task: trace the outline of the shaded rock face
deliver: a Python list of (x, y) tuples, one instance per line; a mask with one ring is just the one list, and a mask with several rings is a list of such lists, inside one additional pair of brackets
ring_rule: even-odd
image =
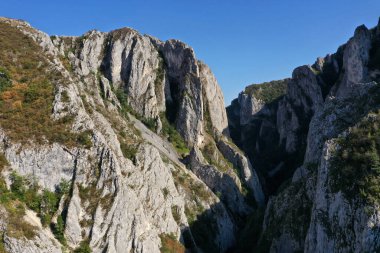
[[(270, 193), (270, 185), (273, 181), (272, 174), (286, 172), (278, 182), (288, 179), (268, 200), (263, 221), (263, 226), (255, 249), (259, 251), (274, 252), (377, 252), (379, 248), (379, 206), (368, 200), (358, 191), (349, 196), (341, 189), (336, 188), (336, 171), (347, 171), (346, 165), (336, 162), (336, 155), (346, 137), (351, 134), (355, 135), (358, 122), (365, 121), (371, 122), (377, 115), (379, 107), (379, 87), (377, 76), (377, 64), (378, 32), (379, 27), (369, 30), (362, 25), (355, 32), (354, 36), (334, 54), (319, 59), (311, 66), (303, 66), (294, 70), (292, 78), (289, 82), (286, 94), (275, 101), (264, 105), (259, 111), (251, 114), (249, 123), (236, 124), (240, 111), (250, 110), (237, 100), (227, 109), (232, 136), (242, 148), (248, 152), (251, 148), (250, 158), (264, 176), (268, 175), (265, 182), (266, 188)], [(287, 154), (281, 157), (264, 152), (263, 144), (276, 144), (272, 149)], [(354, 185), (358, 179), (349, 175), (341, 175), (353, 181), (345, 183)], [(290, 164), (285, 160), (290, 157), (299, 159), (296, 163)], [(241, 136), (235, 134), (241, 130)], [(267, 155), (263, 162), (263, 154)], [(368, 136), (372, 135), (369, 129)], [(264, 167), (272, 162), (271, 166)]]
[(265, 104), (256, 103), (258, 100), (252, 95), (241, 93), (238, 99), (231, 104), (227, 109), (229, 119), (231, 136), (236, 143), (247, 153), (252, 162), (253, 160), (256, 167), (266, 179), (266, 189), (268, 194), (272, 194), (285, 179), (290, 177), (296, 168), (302, 164), (307, 144), (308, 126), (313, 115), (320, 108), (331, 88), (339, 78), (339, 71), (342, 66), (342, 54), (340, 49), (335, 55), (329, 55), (324, 58), (319, 58), (313, 66), (302, 66), (297, 68), (293, 71), (292, 78), (284, 80), (287, 85), (286, 93), (269, 103)]
[(265, 202), (265, 196), (258, 176), (256, 172), (253, 168), (250, 162), (238, 148), (234, 145), (225, 141), (221, 140), (217, 144), (220, 151), (233, 165), (233, 166), (239, 170), (242, 181), (252, 192), (255, 200), (259, 206), (263, 206)]
[(204, 159), (202, 154), (198, 148), (194, 148), (190, 155), (190, 166), (192, 170), (198, 177), (202, 179), (209, 188), (217, 192), (225, 199), (226, 205), (229, 210), (234, 213), (236, 217), (243, 217), (249, 213), (249, 207), (245, 204), (243, 196), (241, 193), (241, 185), (239, 180), (237, 176), (230, 172), (223, 173), (213, 166), (207, 164)]
[[(50, 80), (54, 88), (51, 119), (65, 123), (69, 133), (79, 135), (68, 145), (63, 135), (53, 141), (37, 143), (31, 138), (26, 145), (10, 138), (6, 131), (0, 130), (1, 169), (0, 186), (4, 177), (8, 187), (13, 184), (12, 171), (27, 179), (33, 179), (43, 192), (48, 190), (53, 194), (62, 182), (68, 182), (69, 190), (60, 195), (51, 220), (51, 228), (61, 222), (61, 235), (53, 234), (49, 227), (36, 226), (36, 233), (32, 239), (12, 237), (11, 226), (5, 218), (10, 209), (0, 209), (1, 243), (8, 252), (60, 252), (85, 247), (91, 248), (92, 252), (160, 252), (166, 241), (161, 239), (166, 235), (173, 242), (195, 252), (226, 252), (236, 244), (238, 234), (247, 215), (253, 211), (248, 200), (263, 204), (264, 198), (259, 178), (248, 160), (238, 148), (227, 143), (228, 127), (223, 95), (210, 69), (195, 58), (193, 49), (178, 40), (161, 41), (128, 28), (121, 29), (106, 33), (91, 31), (80, 37), (50, 37), (22, 21), (0, 18), (0, 22), (15, 28), (41, 48), (39, 54), (46, 58), (48, 70), (60, 72), (62, 77)], [(227, 171), (221, 171), (204, 160), (201, 153), (193, 153), (186, 160), (179, 156), (172, 138), (173, 131), (178, 131), (190, 149), (197, 150), (203, 147), (205, 139), (214, 144), (221, 159), (226, 161)], [(40, 219), (24, 202), (27, 213), (20, 217), (31, 225)], [(155, 120), (157, 128), (154, 132), (141, 122)], [(242, 193), (243, 186), (250, 189), (249, 196)], [(170, 136), (164, 136), (158, 128), (165, 129)], [(239, 167), (240, 174), (234, 170), (234, 166)], [(194, 166), (185, 160), (195, 161)], [(173, 124), (170, 130), (165, 124)], [(224, 144), (215, 145), (222, 140)]]

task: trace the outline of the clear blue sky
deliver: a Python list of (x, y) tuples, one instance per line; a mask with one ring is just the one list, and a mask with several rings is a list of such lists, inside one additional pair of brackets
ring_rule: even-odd
[(10, 0), (1, 2), (0, 16), (25, 19), (35, 27), (44, 31), (51, 35), (79, 35), (91, 29), (106, 31), (126, 26), (134, 28), (143, 33), (150, 34), (163, 40), (174, 38), (182, 40), (192, 46), (195, 50), (197, 57), (209, 65), (216, 76), (224, 92), (227, 105), (247, 84), (256, 83), (289, 77), (293, 69), (300, 65), (313, 63), (316, 57), (335, 52), (338, 46), (346, 42), (353, 34), (355, 27), (362, 24), (372, 27), (376, 25), (380, 14), (380, 0), (321, 0), (317, 1), (299, 0), (199, 0), (184, 1), (178, 0), (125, 0), (105, 1), (67, 0), (63, 1), (45, 0)]

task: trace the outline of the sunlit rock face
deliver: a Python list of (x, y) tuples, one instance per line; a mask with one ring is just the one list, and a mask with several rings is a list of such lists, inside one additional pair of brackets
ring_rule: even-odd
[[(48, 122), (39, 121), (46, 130), (46, 136), (18, 135), (4, 123), (0, 123), (1, 154), (2, 164), (0, 188), (8, 194), (15, 194), (15, 180), (22, 180), (25, 186), (19, 194), (33, 193), (32, 197), (42, 201), (36, 207), (19, 196), (14, 200), (0, 204), (0, 252), (3, 248), (8, 252), (61, 252), (90, 249), (94, 252), (159, 252), (169, 245), (198, 252), (225, 252), (236, 245), (238, 233), (243, 227), (245, 219), (254, 211), (252, 202), (264, 206), (265, 199), (259, 177), (243, 152), (229, 142), (228, 125), (223, 95), (215, 77), (207, 65), (197, 60), (192, 48), (177, 40), (162, 41), (129, 28), (124, 28), (108, 32), (91, 31), (79, 37), (48, 36), (23, 21), (1, 18), (0, 25), (8, 34), (25, 40), (34, 52), (26, 52), (9, 44), (2, 44), (1, 53), (15, 52), (21, 55), (37, 54), (45, 64), (30, 65), (33, 71), (46, 77), (52, 93), (46, 94), (51, 102), (44, 112), (42, 106), (32, 107), (35, 118), (47, 113)], [(16, 77), (24, 73), (20, 68), (0, 63), (0, 80), (11, 84), (1, 94), (18, 94)], [(14, 223), (12, 206), (20, 203), (25, 212), (17, 213), (17, 220), (27, 229), (23, 232), (15, 229)], [(27, 121), (24, 130), (33, 133), (33, 121)], [(31, 101), (21, 100), (24, 110)], [(42, 98), (37, 96), (30, 98), (33, 103)], [(18, 89), (27, 89), (30, 84), (26, 79), (26, 85)], [(47, 211), (45, 200), (52, 204)], [(32, 92), (43, 92), (37, 87)], [(7, 109), (1, 104), (2, 112)], [(190, 154), (191, 149), (199, 152)], [(213, 162), (216, 154), (218, 163)]]

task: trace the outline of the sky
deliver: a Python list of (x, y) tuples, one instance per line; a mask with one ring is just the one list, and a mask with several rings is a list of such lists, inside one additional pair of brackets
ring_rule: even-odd
[(314, 63), (316, 58), (334, 52), (352, 36), (356, 27), (363, 24), (370, 28), (377, 24), (380, 14), (380, 0), (321, 0), (317, 1), (299, 0), (193, 0), (189, 1), (177, 0), (111, 0), (107, 1), (69, 0), (62, 1), (48, 0), (5, 0), (1, 2), (0, 16), (22, 19), (27, 21), (33, 26), (51, 35), (80, 35), (91, 29), (107, 31), (123, 27), (131, 27), (144, 34), (152, 35), (162, 40), (174, 38), (181, 40), (193, 47), (198, 58), (210, 66), (224, 92), (226, 106), (249, 84), (291, 77), (292, 70), (298, 66)]

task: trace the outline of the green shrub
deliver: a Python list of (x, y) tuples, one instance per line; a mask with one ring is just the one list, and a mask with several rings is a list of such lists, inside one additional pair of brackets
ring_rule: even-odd
[(66, 245), (66, 240), (64, 236), (65, 224), (63, 220), (62, 216), (59, 216), (57, 220), (57, 224), (53, 226), (52, 227), (52, 231), (56, 239), (62, 243), (64, 245)]
[(62, 90), (61, 97), (61, 101), (64, 103), (66, 103), (70, 101), (70, 99), (68, 95), (68, 93), (65, 89), (63, 92)]
[(157, 127), (156, 120), (151, 118), (145, 118), (141, 117), (140, 119), (143, 124), (151, 130), (151, 131), (156, 132)]
[(66, 195), (70, 193), (71, 187), (71, 182), (67, 180), (62, 180), (58, 186), (56, 190), (56, 192), (60, 195)]
[(0, 202), (7, 212), (8, 216), (5, 222), (7, 223), (7, 235), (11, 237), (18, 238), (26, 237), (28, 239), (32, 239), (36, 234), (36, 227), (31, 225), (23, 219), (25, 212), (25, 204), (22, 202), (24, 198), (20, 199), (20, 197), (25, 188), (20, 185), (21, 180), (17, 175), (13, 175), (13, 179), (15, 177), (18, 185), (14, 185), (12, 189), (18, 188), (16, 193), (8, 190), (5, 183), (4, 179), (0, 176)]
[(136, 155), (138, 150), (138, 147), (134, 145), (129, 144), (124, 142), (121, 142), (120, 145), (121, 150), (125, 158), (127, 158), (134, 162), (135, 162)]
[(11, 190), (18, 198), (23, 199), (23, 197), (27, 189), (25, 181), (23, 177), (19, 175), (15, 172), (12, 172), (10, 179), (11, 179)]
[(0, 67), (0, 92), (6, 89), (7, 88), (9, 88), (12, 84), (11, 79), (9, 73), (5, 69)]
[(163, 194), (165, 198), (168, 196), (169, 192), (168, 187), (167, 189), (166, 187), (162, 189)]
[(47, 226), (50, 225), (51, 219), (54, 214), (57, 210), (58, 209), (59, 199), (56, 194), (50, 191), (46, 190), (44, 190), (41, 197), (41, 203), (39, 213), (40, 218), (41, 216), (41, 221), (43, 226)]
[(50, 225), (51, 219), (54, 214), (57, 211), (61, 194), (56, 192), (52, 192), (46, 189), (39, 193), (39, 187), (34, 179), (29, 179), (25, 177), (21, 176), (14, 172), (13, 171), (10, 178), (11, 180), (11, 192), (14, 197), (13, 198), (25, 203), (26, 206), (37, 213), (41, 220), (44, 227)]
[(77, 142), (81, 145), (88, 149), (92, 146), (92, 143), (91, 138), (93, 134), (94, 133), (90, 130), (86, 130), (77, 134)]

